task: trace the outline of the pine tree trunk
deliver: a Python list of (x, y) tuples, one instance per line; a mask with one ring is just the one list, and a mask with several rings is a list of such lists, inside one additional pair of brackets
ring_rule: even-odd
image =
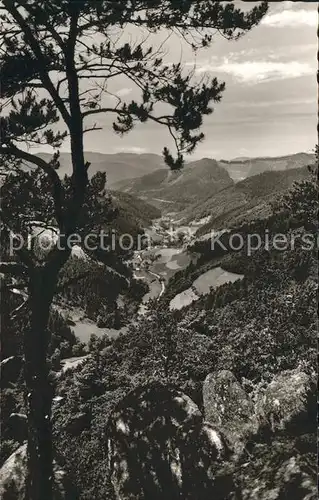
[(47, 363), (47, 354), (49, 342), (49, 334), (47, 328), (50, 308), (57, 279), (57, 271), (49, 268), (37, 268), (30, 284), (31, 325), (29, 330), (26, 334), (24, 343), (25, 365), (25, 376), (27, 396), (28, 440), (28, 474), (26, 484), (26, 500), (52, 500), (53, 472), (52, 433), (51, 424), (51, 410), (53, 390), (49, 380), (49, 369)]

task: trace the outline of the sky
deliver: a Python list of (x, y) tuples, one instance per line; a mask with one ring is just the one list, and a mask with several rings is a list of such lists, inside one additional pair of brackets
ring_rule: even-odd
[[(318, 45), (317, 38), (318, 15), (316, 2), (286, 2), (270, 3), (269, 11), (260, 24), (238, 41), (227, 41), (218, 34), (209, 48), (200, 51), (196, 56), (186, 44), (176, 37), (171, 37), (165, 44), (168, 60), (177, 63), (181, 57), (185, 67), (192, 68), (196, 63), (196, 73), (200, 76), (206, 73), (226, 82), (226, 88), (221, 102), (215, 105), (213, 114), (205, 118), (203, 129), (206, 137), (189, 160), (205, 157), (230, 159), (241, 156), (277, 156), (305, 151), (311, 153), (317, 141), (317, 123), (318, 91), (316, 78)], [(165, 145), (171, 146), (169, 134), (166, 128), (151, 122), (139, 126), (122, 138), (114, 134), (111, 127), (114, 116), (98, 115), (97, 125), (103, 127), (103, 131), (96, 131), (85, 135), (85, 150), (105, 153), (115, 153), (121, 151), (143, 153), (160, 153)], [(140, 94), (126, 81), (120, 78), (109, 87), (112, 92), (129, 101)], [(167, 37), (166, 32), (154, 36), (152, 42), (156, 47)], [(236, 5), (246, 9), (254, 4), (236, 0)], [(127, 35), (133, 38), (141, 35), (135, 30), (128, 28)], [(62, 150), (68, 151), (67, 143)]]

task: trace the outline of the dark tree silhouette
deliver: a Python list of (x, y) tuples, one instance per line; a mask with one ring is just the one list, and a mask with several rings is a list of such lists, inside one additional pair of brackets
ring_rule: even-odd
[[(176, 159), (166, 147), (163, 152), (167, 164), (173, 169), (183, 167), (183, 154), (192, 152), (204, 136), (200, 129), (204, 116), (212, 112), (211, 103), (220, 101), (225, 85), (213, 77), (197, 83), (192, 80), (193, 73), (186, 74), (181, 64), (165, 65), (161, 51), (147, 46), (147, 35), (163, 29), (180, 34), (195, 50), (209, 45), (216, 32), (229, 39), (235, 39), (257, 25), (268, 9), (265, 2), (247, 12), (242, 12), (232, 3), (222, 4), (212, 0), (124, 0), (120, 2), (83, 0), (2, 0), (0, 4), (1, 26), (0, 58), (1, 70), (1, 164), (4, 169), (16, 168), (27, 162), (29, 166), (39, 167), (46, 175), (53, 202), (51, 224), (58, 228), (58, 242), (40, 262), (25, 246), (16, 252), (15, 259), (1, 264), (0, 270), (16, 276), (24, 275), (28, 280), (29, 303), (31, 311), (31, 325), (24, 339), (25, 375), (28, 394), (28, 460), (29, 470), (27, 496), (33, 500), (50, 500), (52, 496), (51, 388), (48, 377), (47, 348), (50, 340), (47, 327), (50, 306), (54, 295), (59, 271), (70, 255), (70, 247), (66, 243), (69, 236), (77, 231), (80, 223), (88, 180), (89, 164), (85, 161), (84, 146), (84, 133), (98, 129), (96, 124), (87, 124), (88, 118), (105, 112), (115, 117), (113, 128), (116, 133), (123, 134), (130, 131), (136, 123), (151, 121), (166, 127), (174, 139), (177, 151)], [(113, 107), (104, 107), (103, 98), (108, 92), (107, 83), (118, 75), (123, 75), (140, 90), (140, 101), (123, 102), (119, 99)], [(71, 195), (67, 196), (57, 173), (58, 159), (57, 149), (66, 138), (70, 141), (72, 166)], [(122, 43), (119, 34), (127, 24), (142, 28), (146, 38), (142, 43)], [(49, 163), (30, 151), (28, 145), (50, 145), (56, 151)], [(3, 217), (2, 222), (10, 235), (10, 221)], [(158, 103), (165, 103), (166, 114), (158, 112)]]

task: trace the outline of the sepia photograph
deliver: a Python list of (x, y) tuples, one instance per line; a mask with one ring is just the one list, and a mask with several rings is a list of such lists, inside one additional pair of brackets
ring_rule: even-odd
[(317, 500), (318, 176), (319, 97), (318, 3), (314, 1), (118, 0), (0, 0), (0, 493), (0, 500)]

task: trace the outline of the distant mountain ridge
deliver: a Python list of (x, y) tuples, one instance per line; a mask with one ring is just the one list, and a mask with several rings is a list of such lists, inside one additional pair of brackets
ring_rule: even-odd
[[(85, 154), (85, 160), (91, 163), (89, 170), (89, 176), (91, 177), (98, 171), (106, 172), (107, 176), (107, 181), (108, 187), (113, 187), (115, 183), (128, 179), (142, 176), (161, 168), (165, 168), (165, 164), (163, 158), (159, 155), (148, 153), (143, 154), (129, 153), (125, 153), (107, 154), (87, 151)], [(61, 177), (66, 174), (71, 175), (71, 158), (70, 153), (61, 152), (59, 157), (60, 165), (58, 172)], [(50, 153), (39, 153), (38, 156), (48, 161), (53, 157)]]
[(266, 171), (278, 171), (287, 170), (304, 167), (314, 162), (314, 154), (310, 154), (301, 152), (295, 154), (278, 157), (263, 157), (249, 158), (245, 157), (241, 158), (236, 158), (232, 160), (220, 160), (218, 164), (227, 170), (234, 181), (239, 181), (251, 176), (257, 175)]
[(133, 194), (160, 208), (164, 211), (169, 212), (179, 212), (200, 198), (211, 195), (233, 184), (233, 182), (227, 171), (219, 165), (217, 161), (205, 157), (204, 159), (186, 164), (184, 168), (179, 171), (172, 171), (165, 169), (161, 169), (136, 179), (120, 182), (115, 187), (119, 190)]
[[(157, 172), (156, 177), (148, 177), (143, 180), (143, 185), (147, 184), (152, 185), (153, 179), (162, 182), (168, 172), (168, 168), (164, 162), (162, 156), (156, 154), (148, 153), (139, 154), (126, 152), (121, 152), (113, 154), (107, 154), (87, 151), (85, 154), (85, 160), (90, 162), (89, 175), (90, 177), (98, 171), (106, 172), (107, 176), (108, 188), (115, 189), (126, 190), (130, 188), (125, 181), (135, 180), (161, 170), (161, 174)], [(261, 173), (265, 171), (271, 171), (288, 170), (294, 168), (299, 168), (314, 162), (314, 155), (306, 153), (298, 153), (279, 157), (259, 157), (255, 158), (241, 157), (235, 158), (231, 160), (217, 160), (210, 158), (205, 158), (195, 161), (186, 162), (185, 168), (192, 166), (198, 166), (198, 162), (214, 162), (227, 171), (231, 178), (236, 182), (240, 181), (247, 177)], [(71, 173), (71, 164), (70, 153), (61, 152), (60, 155), (60, 167), (58, 171), (60, 176)], [(38, 156), (48, 161), (53, 157), (50, 153), (38, 153)]]
[[(138, 178), (121, 181), (115, 185), (115, 189), (133, 194), (158, 207), (164, 212), (186, 212), (189, 220), (194, 214), (203, 213), (202, 217), (208, 216), (205, 206), (209, 200), (220, 192), (221, 204), (223, 206), (223, 190), (233, 187), (235, 182), (242, 182), (251, 178), (264, 173), (283, 173), (277, 177), (266, 176), (252, 182), (252, 186), (258, 186), (260, 180), (266, 182), (265, 191), (270, 185), (272, 190), (277, 191), (276, 178), (280, 186), (289, 187), (291, 179), (299, 178), (298, 170), (314, 163), (314, 156), (306, 153), (299, 153), (280, 157), (270, 158), (264, 157), (256, 158), (218, 161), (209, 158), (187, 163), (181, 171), (173, 172), (166, 169), (160, 169)], [(258, 187), (258, 191), (264, 196), (263, 190)], [(240, 197), (245, 196), (240, 193)]]

